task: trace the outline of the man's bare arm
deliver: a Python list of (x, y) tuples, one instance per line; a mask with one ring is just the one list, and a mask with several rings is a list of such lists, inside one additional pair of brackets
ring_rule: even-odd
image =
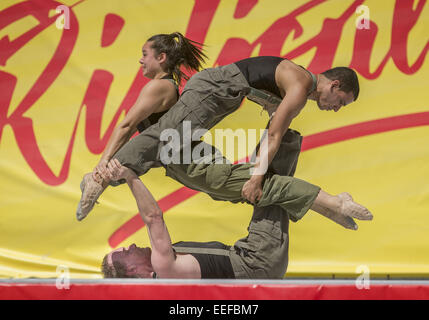
[(242, 192), (242, 196), (253, 203), (258, 200), (262, 194), (261, 184), (265, 173), (268, 167), (274, 158), (280, 146), (281, 141), (285, 133), (290, 126), (293, 119), (297, 116), (304, 106), (306, 102), (306, 90), (301, 86), (290, 87), (287, 94), (282, 101), (274, 115), (268, 129), (268, 134), (262, 142), (259, 151), (259, 160), (255, 165), (255, 169), (252, 176), (249, 180), (243, 187)]
[(131, 170), (122, 166), (117, 159), (112, 159), (108, 164), (108, 172), (109, 178), (113, 180), (126, 179), (127, 182), (135, 198), (141, 216), (147, 227), (149, 238), (151, 243), (152, 251), (151, 261), (154, 269), (160, 278), (201, 278), (201, 271), (198, 261), (191, 255), (182, 255), (176, 256), (173, 250), (170, 236), (163, 218), (163, 214), (158, 204), (150, 192), (136, 174)]
[(112, 159), (108, 164), (108, 169), (110, 176), (113, 180), (122, 179), (126, 179), (128, 185), (135, 199), (141, 216), (147, 227), (152, 249), (152, 263), (157, 272), (160, 276), (164, 277), (163, 273), (169, 273), (174, 267), (175, 259), (175, 255), (173, 250), (170, 236), (163, 218), (162, 210), (161, 210), (153, 196), (136, 174), (131, 170), (122, 166), (117, 159)]
[(259, 161), (255, 165), (254, 171), (251, 178), (244, 185), (242, 191), (242, 197), (254, 204), (262, 195), (262, 183), (264, 175), (268, 167), (274, 158), (280, 146), (281, 141), (288, 128), (290, 127), (292, 121), (300, 112), (305, 106), (308, 96), (308, 92), (313, 84), (312, 78), (305, 70), (288, 60), (283, 60), (276, 69), (275, 79), (280, 91), (284, 96), (277, 108), (268, 128), (268, 133), (265, 138), (261, 143), (258, 156)]

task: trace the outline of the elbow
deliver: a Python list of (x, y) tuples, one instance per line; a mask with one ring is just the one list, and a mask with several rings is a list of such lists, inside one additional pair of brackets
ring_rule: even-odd
[(148, 211), (144, 214), (145, 218), (145, 223), (149, 226), (155, 224), (164, 224), (163, 215), (163, 213), (161, 209), (159, 208), (155, 208)]
[(268, 138), (269, 140), (274, 142), (279, 140), (281, 138), (281, 134), (278, 132), (269, 132), (268, 134)]
[(115, 129), (114, 135), (120, 139), (121, 143), (124, 143), (128, 141), (137, 130), (137, 126), (132, 123), (128, 122), (121, 122)]
[(277, 149), (279, 146), (283, 136), (282, 134), (278, 132), (273, 132), (275, 133), (268, 133), (268, 137), (269, 147), (272, 148)]
[(118, 130), (126, 134), (131, 133), (132, 131), (132, 133), (136, 131), (137, 124), (134, 123), (130, 121), (124, 120), (118, 125), (117, 130)]

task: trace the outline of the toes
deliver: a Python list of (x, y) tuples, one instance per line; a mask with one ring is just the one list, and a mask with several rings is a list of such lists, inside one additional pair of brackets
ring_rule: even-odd
[(352, 230), (356, 230), (358, 229), (358, 225), (355, 222), (351, 217), (347, 217), (346, 220), (346, 226), (344, 226), (348, 229)]
[(352, 216), (357, 219), (362, 220), (371, 220), (373, 219), (373, 215), (367, 209), (363, 207), (359, 207), (357, 211), (353, 212)]
[(369, 210), (363, 206), (353, 201), (353, 200), (350, 194), (346, 193), (342, 193), (338, 195), (343, 201), (343, 214), (347, 216), (355, 218), (361, 220), (372, 220), (373, 216)]
[(81, 203), (79, 202), (76, 214), (76, 219), (79, 221), (83, 220), (85, 216), (84, 216), (82, 212)]
[(366, 216), (365, 220), (372, 220), (373, 218), (373, 217), (372, 213), (367, 210), (366, 213), (365, 218)]

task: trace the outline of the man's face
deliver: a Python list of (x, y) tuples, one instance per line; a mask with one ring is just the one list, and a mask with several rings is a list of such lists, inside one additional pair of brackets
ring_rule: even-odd
[(149, 41), (144, 44), (144, 45), (142, 49), (142, 56), (139, 61), (139, 64), (140, 62), (143, 73), (143, 75), (148, 78), (153, 79), (156, 74), (157, 71), (161, 68), (160, 64), (160, 60), (155, 51), (152, 47), (152, 43), (153, 42)]
[(349, 104), (354, 101), (354, 97), (352, 91), (347, 93), (339, 89), (340, 84), (338, 80), (334, 80), (329, 82), (322, 88), (317, 102), (319, 109), (328, 111), (330, 110), (339, 111), (343, 107)]
[(107, 260), (109, 265), (113, 265), (116, 271), (119, 266), (124, 270), (126, 277), (151, 277), (152, 267), (150, 263), (151, 255), (151, 249), (148, 247), (144, 248), (140, 248), (133, 244), (126, 248), (120, 248), (113, 251), (109, 254)]

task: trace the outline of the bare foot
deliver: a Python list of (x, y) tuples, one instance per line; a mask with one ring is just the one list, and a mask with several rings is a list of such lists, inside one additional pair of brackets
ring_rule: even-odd
[(369, 210), (353, 201), (351, 195), (345, 192), (335, 196), (330, 195), (322, 190), (321, 189), (311, 208), (315, 211), (335, 222), (348, 229), (357, 230), (358, 227), (353, 218), (361, 220), (372, 220), (373, 217)]
[(333, 210), (329, 208), (319, 205), (313, 204), (312, 209), (317, 212), (329, 219), (337, 223), (347, 229), (353, 230), (357, 230), (358, 226), (352, 218), (348, 216), (346, 216), (340, 213), (339, 210)]
[(355, 218), (361, 220), (372, 220), (373, 216), (369, 210), (361, 205), (353, 201), (353, 200), (350, 194), (349, 194), (345, 192), (343, 193), (342, 193), (337, 196), (341, 201), (341, 206), (339, 212), (340, 213), (345, 216)]

